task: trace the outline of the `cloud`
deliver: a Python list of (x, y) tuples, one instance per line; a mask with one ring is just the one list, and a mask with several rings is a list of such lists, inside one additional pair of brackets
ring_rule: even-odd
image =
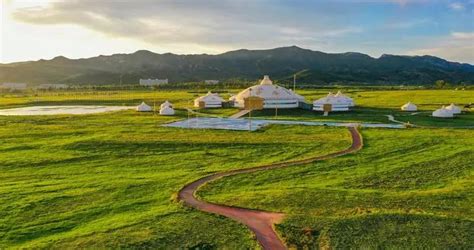
[(449, 36), (437, 38), (435, 43), (430, 46), (425, 48), (421, 48), (409, 51), (408, 54), (415, 55), (435, 55), (450, 60), (469, 63), (474, 64), (474, 32), (452, 32)]
[(458, 2), (455, 2), (451, 3), (448, 5), (450, 9), (457, 11), (461, 11), (465, 9), (465, 6), (462, 4)]
[(324, 15), (325, 9), (307, 9), (303, 6), (281, 5), (272, 4), (269, 0), (255, 0), (233, 1), (229, 0), (213, 1), (198, 1), (191, 3), (184, 1), (152, 1), (140, 0), (123, 2), (107, 0), (101, 1), (88, 1), (72, 0), (74, 1), (53, 2), (45, 7), (37, 7), (21, 8), (14, 12), (13, 17), (22, 22), (37, 25), (49, 25), (66, 24), (80, 26), (111, 37), (135, 39), (152, 44), (168, 47), (180, 45), (184, 46), (195, 45), (214, 47), (238, 48), (245, 47), (264, 47), (281, 45), (290, 41), (297, 43), (301, 37), (307, 42), (312, 39), (316, 43), (362, 32), (362, 28), (355, 26), (346, 27), (340, 20), (344, 20), (349, 10), (344, 8), (328, 7), (335, 13), (330, 17)]

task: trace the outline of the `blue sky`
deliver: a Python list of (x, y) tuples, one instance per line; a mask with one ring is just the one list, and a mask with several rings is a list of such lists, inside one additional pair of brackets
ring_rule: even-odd
[(127, 53), (142, 49), (147, 49), (159, 53), (170, 52), (184, 54), (206, 53), (215, 54), (240, 48), (261, 49), (293, 45), (326, 52), (343, 52), (352, 51), (366, 53), (375, 57), (386, 54), (421, 55), (430, 54), (454, 61), (474, 63), (474, 0), (455, 1), (403, 0), (339, 0), (333, 1), (271, 0), (223, 0), (217, 1), (188, 0), (161, 1), (141, 0), (103, 0), (99, 1), (85, 0), (51, 1), (44, 0), (30, 1), (2, 0), (2, 32), (0, 61), (5, 62), (34, 60), (62, 55), (72, 58), (88, 57), (102, 54)]

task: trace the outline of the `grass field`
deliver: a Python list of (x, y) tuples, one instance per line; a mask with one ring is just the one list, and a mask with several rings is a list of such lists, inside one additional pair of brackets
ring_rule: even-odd
[(457, 129), (414, 129), (404, 130), (364, 129), (365, 148), (356, 154), (309, 165), (227, 178), (207, 185), (198, 194), (206, 200), (230, 205), (274, 211), (283, 211), (290, 216), (277, 228), (289, 244), (302, 248), (323, 247), (329, 245), (336, 248), (460, 248), (474, 248), (474, 212), (472, 205), (474, 198), (474, 131)]
[[(185, 109), (191, 106), (196, 93), (185, 91), (70, 91), (2, 95), (0, 99), (0, 108), (40, 105), (77, 105), (81, 104), (136, 105), (144, 100), (150, 104), (171, 100), (178, 109), (177, 116), (167, 117), (130, 111), (91, 115), (67, 116), (0, 117), (0, 248), (133, 248), (246, 249), (258, 247), (249, 230), (233, 221), (187, 208), (176, 202), (175, 194), (183, 185), (210, 173), (320, 155), (346, 148), (351, 143), (348, 130), (341, 128), (291, 126), (271, 126), (256, 132), (246, 132), (166, 128), (158, 125), (189, 116)], [(336, 248), (404, 248), (418, 246), (429, 248), (474, 248), (473, 176), (474, 129), (427, 129), (417, 128), (403, 130), (363, 129), (365, 148), (356, 154), (314, 164), (222, 179), (205, 187), (199, 194), (206, 199), (231, 205), (285, 212), (289, 217), (277, 229), (289, 245), (302, 248), (329, 245)], [(358, 121), (388, 123), (386, 114), (393, 114), (396, 119), (426, 126), (457, 127), (474, 125), (474, 116), (472, 111), (452, 120), (441, 120), (430, 117), (428, 111), (448, 103), (466, 104), (474, 101), (474, 91), (430, 90), (388, 91), (349, 91), (359, 106), (352, 112), (324, 117), (314, 112), (278, 110), (278, 119)], [(414, 116), (399, 112), (399, 106), (408, 101), (418, 103), (422, 113)], [(229, 116), (238, 110), (232, 109), (198, 110), (208, 115)], [(326, 91), (306, 90), (301, 92), (309, 101), (325, 95)], [(263, 118), (274, 118), (273, 110), (252, 114)]]
[[(274, 126), (254, 133), (225, 131), (172, 129), (158, 126), (177, 117), (168, 118), (128, 111), (116, 113), (80, 116), (14, 117), (0, 117), (0, 248), (37, 248), (41, 247), (74, 248), (80, 247), (91, 248), (143, 247), (162, 248), (255, 248), (256, 243), (247, 229), (233, 221), (186, 208), (174, 201), (174, 195), (186, 183), (213, 172), (248, 167), (295, 158), (300, 158), (327, 153), (350, 144), (347, 130), (334, 128)], [(181, 118), (187, 114), (180, 113)]]

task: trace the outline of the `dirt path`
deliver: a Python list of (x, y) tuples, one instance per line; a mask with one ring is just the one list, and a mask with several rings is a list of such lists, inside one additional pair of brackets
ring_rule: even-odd
[(178, 192), (178, 199), (186, 204), (199, 210), (224, 216), (235, 220), (246, 225), (250, 229), (254, 232), (258, 241), (264, 249), (270, 249), (274, 250), (283, 249), (287, 249), (283, 242), (274, 230), (273, 225), (279, 223), (283, 218), (285, 214), (229, 206), (216, 204), (200, 200), (195, 195), (196, 191), (203, 185), (209, 182), (223, 177), (247, 173), (299, 165), (324, 160), (358, 151), (362, 148), (362, 137), (356, 127), (349, 127), (352, 139), (352, 145), (348, 148), (344, 150), (326, 155), (301, 160), (285, 162), (244, 169), (240, 169), (217, 173), (204, 177), (186, 185)]

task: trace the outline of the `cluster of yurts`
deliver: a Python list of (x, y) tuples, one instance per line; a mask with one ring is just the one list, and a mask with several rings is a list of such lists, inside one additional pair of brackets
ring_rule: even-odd
[[(225, 104), (231, 107), (246, 108), (246, 101), (250, 98), (257, 98), (261, 100), (263, 109), (278, 108), (296, 108), (301, 107), (301, 104), (306, 104), (304, 97), (289, 89), (276, 85), (275, 86), (268, 76), (266, 74), (259, 84), (248, 88), (235, 95), (231, 96), (228, 101), (225, 100), (216, 93), (209, 92), (205, 95), (194, 99), (194, 106), (201, 108), (220, 108)], [(355, 104), (353, 99), (343, 94), (340, 91), (335, 94), (330, 92), (327, 96), (316, 100), (312, 104), (312, 109), (316, 111), (349, 111)], [(462, 113), (460, 108), (452, 104), (449, 106), (436, 110), (431, 114), (435, 117), (452, 117), (456, 114)], [(174, 115), (174, 110), (172, 104), (167, 101), (160, 105), (160, 115)], [(410, 102), (400, 108), (404, 111), (417, 111), (417, 106)], [(152, 108), (143, 102), (137, 107), (137, 111), (152, 111)]]
[[(246, 100), (250, 97), (262, 99), (263, 109), (282, 108), (296, 108), (300, 107), (300, 104), (305, 103), (305, 98), (302, 96), (289, 89), (273, 84), (269, 77), (266, 74), (259, 84), (248, 88), (235, 95), (231, 96), (228, 101), (226, 101), (216, 93), (208, 92), (206, 95), (199, 97), (194, 100), (194, 106), (202, 108), (217, 108), (222, 107), (224, 103), (229, 103), (229, 106), (240, 108), (246, 108)], [(353, 99), (343, 94), (339, 91), (337, 94), (330, 93), (325, 97), (318, 99), (313, 102), (313, 110), (318, 111), (325, 111), (325, 106), (330, 105), (332, 111), (347, 111), (355, 105)]]
[[(447, 118), (452, 118), (457, 114), (461, 114), (462, 110), (461, 108), (452, 103), (448, 106), (443, 106), (440, 108), (432, 112), (432, 116), (434, 117)], [(411, 111), (409, 112), (417, 111), (418, 109), (416, 105), (410, 102), (409, 102), (404, 105), (401, 108), (402, 111)]]
[[(170, 102), (166, 101), (160, 105), (159, 115), (174, 115), (175, 113), (175, 111), (172, 104)], [(146, 102), (142, 102), (141, 104), (136, 107), (136, 110), (140, 112), (149, 112), (153, 111), (153, 108), (145, 103)]]

